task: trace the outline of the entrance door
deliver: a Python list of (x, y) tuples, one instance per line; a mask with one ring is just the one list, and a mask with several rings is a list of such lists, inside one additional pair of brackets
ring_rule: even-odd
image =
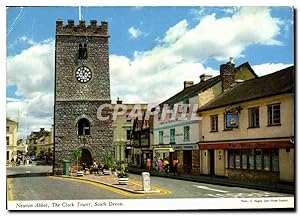
[(184, 172), (185, 174), (189, 174), (191, 173), (192, 165), (192, 150), (184, 150), (183, 153), (183, 164)]
[(91, 166), (93, 162), (91, 154), (89, 150), (85, 148), (84, 149), (83, 147), (81, 156), (80, 160), (80, 164), (81, 166), (83, 162), (85, 162), (88, 168), (89, 167)]
[(214, 150), (212, 149), (213, 150), (209, 150), (210, 158), (210, 175), (215, 175), (215, 165), (214, 160), (215, 162)]

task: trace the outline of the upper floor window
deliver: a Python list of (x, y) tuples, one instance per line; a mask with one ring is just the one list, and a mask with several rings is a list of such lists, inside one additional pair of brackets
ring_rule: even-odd
[(170, 129), (170, 144), (175, 144), (175, 128), (171, 128), (173, 129)]
[(90, 124), (88, 120), (84, 118), (83, 118), (79, 120), (77, 125), (78, 129), (77, 127), (78, 131), (77, 130), (78, 134), (79, 135), (90, 135)]
[(250, 128), (255, 128), (259, 127), (259, 108), (257, 107), (253, 108), (249, 108), (248, 111), (249, 127)]
[(184, 141), (189, 141), (190, 139), (190, 126), (184, 126)]
[(218, 131), (218, 116), (216, 115), (214, 115), (210, 117), (211, 121), (211, 131)]
[(10, 130), (9, 126), (6, 126), (6, 132), (9, 132), (9, 128)]
[(268, 105), (268, 125), (279, 125), (280, 123), (280, 104), (271, 104), (273, 105)]
[(163, 131), (159, 131), (159, 144), (163, 144)]
[(9, 137), (7, 135), (6, 140), (6, 144), (9, 145)]
[(127, 130), (126, 133), (127, 140), (131, 140), (131, 130)]

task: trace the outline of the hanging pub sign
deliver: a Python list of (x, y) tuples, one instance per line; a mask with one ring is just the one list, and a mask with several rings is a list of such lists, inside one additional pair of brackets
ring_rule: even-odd
[(226, 123), (226, 128), (238, 128), (238, 114), (236, 113), (227, 113), (225, 117)]

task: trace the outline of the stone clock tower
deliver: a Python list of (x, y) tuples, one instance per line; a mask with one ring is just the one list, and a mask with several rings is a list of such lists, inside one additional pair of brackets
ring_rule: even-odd
[(105, 152), (110, 152), (113, 156), (113, 133), (111, 120), (101, 121), (97, 118), (97, 109), (102, 104), (110, 104), (110, 78), (109, 74), (108, 27), (107, 22), (101, 22), (101, 25), (97, 25), (97, 21), (93, 20), (86, 26), (85, 21), (80, 21), (78, 25), (74, 25), (74, 20), (68, 20), (68, 24), (64, 25), (62, 20), (56, 20), (55, 66), (55, 97), (54, 120), (54, 167), (63, 160), (71, 160), (73, 151), (80, 148), (83, 152), (79, 163), (86, 162), (89, 166), (94, 159), (101, 161)]

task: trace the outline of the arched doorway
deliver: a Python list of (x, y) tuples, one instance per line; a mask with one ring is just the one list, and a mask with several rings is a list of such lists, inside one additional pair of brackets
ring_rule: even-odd
[(92, 165), (93, 161), (91, 154), (89, 150), (85, 148), (84, 149), (83, 147), (81, 156), (80, 160), (80, 164), (81, 166), (83, 162), (86, 163), (86, 164), (88, 168)]

